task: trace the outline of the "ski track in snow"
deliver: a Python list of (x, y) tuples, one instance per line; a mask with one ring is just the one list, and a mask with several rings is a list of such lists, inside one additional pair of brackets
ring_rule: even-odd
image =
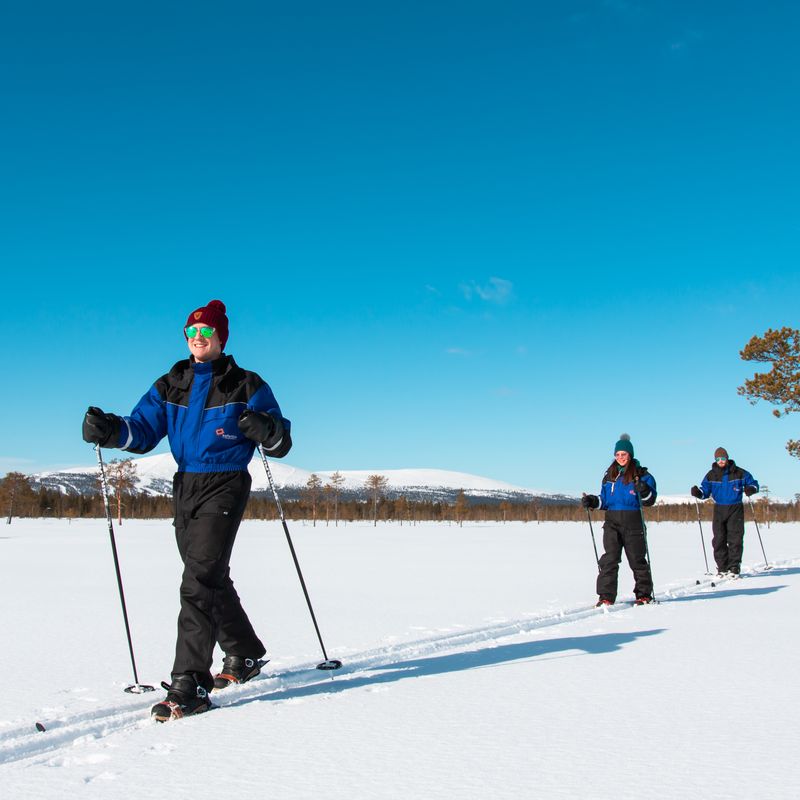
[[(390, 668), (408, 659), (451, 651), (469, 651), (473, 645), (517, 635), (552, 626), (571, 623), (600, 614), (615, 614), (632, 608), (623, 596), (615, 606), (599, 608), (583, 605), (537, 613), (491, 625), (350, 654), (341, 669), (334, 672), (323, 672), (308, 664), (260, 676), (244, 685), (232, 687), (212, 695), (216, 712), (256, 701), (283, 701), (327, 687), (336, 679), (344, 689), (358, 678), (365, 679), (368, 672), (377, 668)], [(0, 731), (0, 765), (27, 760), (32, 763), (50, 761), (54, 756), (64, 754), (83, 743), (94, 742), (114, 734), (156, 725), (145, 713), (161, 696), (158, 691), (137, 696), (129, 702), (50, 719), (41, 718), (46, 730), (40, 733), (35, 726), (36, 720)], [(734, 583), (735, 579), (728, 577), (705, 576), (699, 583), (675, 585), (656, 595), (658, 602), (714, 591), (724, 584)], [(772, 562), (770, 570), (800, 566), (800, 558)], [(764, 573), (763, 568), (757, 567), (741, 574), (743, 578)]]

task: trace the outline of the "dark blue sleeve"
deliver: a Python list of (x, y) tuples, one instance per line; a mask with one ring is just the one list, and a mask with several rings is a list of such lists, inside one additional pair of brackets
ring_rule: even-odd
[(611, 485), (605, 481), (601, 485), (600, 496), (600, 510), (604, 510), (608, 508), (608, 487)]
[(284, 428), (287, 432), (291, 432), (291, 422), (282, 415), (280, 408), (269, 385), (264, 382), (261, 387), (253, 394), (247, 404), (248, 408), (255, 411), (265, 412), (282, 421)]
[(140, 454), (149, 452), (163, 439), (167, 432), (166, 415), (166, 404), (154, 385), (141, 399), (128, 417), (122, 417), (122, 422), (118, 447), (129, 452)]
[(708, 474), (706, 474), (699, 488), (700, 488), (703, 494), (703, 499), (708, 499), (711, 495), (711, 486), (710, 482), (708, 478)]
[(758, 482), (748, 471), (744, 471), (744, 475), (743, 482), (744, 486), (754, 486), (757, 492), (761, 489)]
[(651, 493), (646, 499), (642, 501), (642, 506), (652, 506), (655, 502), (657, 498), (657, 491), (656, 482), (653, 476), (649, 472), (640, 477), (640, 481), (650, 487)]

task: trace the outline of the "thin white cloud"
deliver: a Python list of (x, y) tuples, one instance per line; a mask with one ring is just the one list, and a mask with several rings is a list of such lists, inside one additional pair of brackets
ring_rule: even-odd
[(509, 301), (513, 295), (513, 283), (505, 279), (493, 276), (489, 280), (487, 285), (480, 285), (473, 281), (469, 284), (461, 284), (460, 288), (465, 298), (470, 301), (475, 297), (486, 302), (501, 305)]
[(472, 355), (471, 351), (462, 348), (454, 347), (449, 347), (451, 348), (446, 348), (445, 352), (449, 355), (453, 355), (457, 356), (468, 357)]

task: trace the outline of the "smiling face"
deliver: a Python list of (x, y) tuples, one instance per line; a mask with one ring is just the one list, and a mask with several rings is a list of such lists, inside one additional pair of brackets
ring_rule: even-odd
[(195, 327), (195, 336), (189, 337), (186, 329), (187, 343), (190, 352), (194, 357), (197, 362), (202, 363), (212, 361), (220, 356), (222, 349), (218, 334), (215, 329), (210, 339), (202, 334), (203, 327), (208, 331), (208, 326), (199, 325)]
[(621, 467), (626, 467), (630, 460), (630, 454), (626, 451), (619, 450), (615, 454), (615, 459)]

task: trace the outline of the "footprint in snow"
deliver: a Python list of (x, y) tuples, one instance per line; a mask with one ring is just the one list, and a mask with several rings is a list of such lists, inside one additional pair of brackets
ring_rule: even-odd
[(159, 743), (151, 746), (145, 750), (145, 754), (150, 755), (161, 756), (168, 755), (177, 748), (176, 746), (170, 743), (163, 742), (165, 743)]

